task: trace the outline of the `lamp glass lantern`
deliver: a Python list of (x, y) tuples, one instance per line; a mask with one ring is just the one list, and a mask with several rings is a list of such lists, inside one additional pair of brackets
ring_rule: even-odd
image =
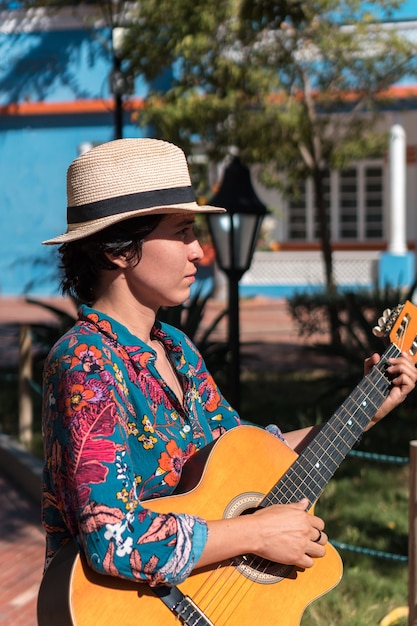
[(239, 213), (227, 213), (225, 214), (209, 214), (209, 225), (211, 234), (216, 252), (218, 265), (226, 274), (232, 272), (238, 274), (240, 278), (250, 267), (259, 234), (262, 218), (259, 214)]
[(222, 207), (227, 210), (227, 214), (208, 214), (209, 227), (216, 253), (218, 266), (226, 273), (238, 274), (240, 278), (250, 267), (258, 238), (263, 218), (267, 210), (254, 191), (251, 180), (249, 168), (244, 165), (238, 157), (234, 157), (232, 161), (225, 170), (223, 179), (218, 191), (209, 202), (212, 205)]

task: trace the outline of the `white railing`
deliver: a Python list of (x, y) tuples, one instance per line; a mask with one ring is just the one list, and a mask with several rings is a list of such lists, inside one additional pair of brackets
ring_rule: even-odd
[[(319, 286), (324, 285), (325, 277), (322, 256), (320, 251), (286, 251), (268, 252), (260, 251), (255, 253), (250, 269), (242, 276), (241, 285), (252, 286), (265, 286), (269, 285), (284, 286), (288, 285), (295, 286)], [(376, 284), (380, 251), (333, 251), (335, 281), (338, 285), (347, 286), (370, 287)]]

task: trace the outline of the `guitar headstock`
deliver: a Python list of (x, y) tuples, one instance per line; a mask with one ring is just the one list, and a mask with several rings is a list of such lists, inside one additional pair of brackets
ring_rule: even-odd
[(392, 310), (388, 309), (384, 310), (383, 314), (378, 320), (378, 325), (373, 328), (373, 334), (379, 337), (384, 337), (389, 336), (391, 343), (395, 344), (399, 350), (409, 353), (415, 363), (417, 360), (417, 307), (407, 300), (404, 304), (399, 305)]

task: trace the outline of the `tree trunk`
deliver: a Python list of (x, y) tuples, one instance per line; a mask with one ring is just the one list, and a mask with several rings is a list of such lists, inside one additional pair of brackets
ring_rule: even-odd
[(319, 228), (321, 247), (325, 271), (326, 289), (329, 299), (328, 306), (331, 340), (332, 345), (341, 345), (340, 327), (340, 323), (335, 295), (337, 290), (334, 278), (333, 267), (333, 252), (331, 242), (329, 223), (326, 208), (324, 189), (324, 178), (325, 172), (318, 167), (313, 175), (315, 203)]

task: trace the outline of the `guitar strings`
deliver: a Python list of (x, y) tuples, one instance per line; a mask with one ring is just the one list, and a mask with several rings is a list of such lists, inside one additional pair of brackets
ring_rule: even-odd
[[(238, 605), (249, 590), (252, 585), (257, 583), (263, 575), (267, 574), (270, 566), (276, 564), (266, 559), (261, 559), (253, 555), (245, 555), (246, 560), (250, 556), (245, 565), (252, 570), (252, 579), (238, 570), (235, 560), (230, 561), (229, 566), (220, 565), (210, 573), (209, 577), (205, 580), (195, 594), (195, 601), (201, 607), (205, 605), (204, 611), (209, 611), (212, 616), (217, 611), (216, 625), (221, 626), (222, 620), (227, 609), (234, 612), (234, 605)], [(278, 482), (276, 486), (276, 491), (271, 498), (272, 503), (282, 503), (282, 497), (289, 498)], [(315, 482), (310, 470), (302, 480), (294, 484), (296, 492), (306, 485), (309, 478), (309, 487), (311, 491), (311, 481)], [(379, 391), (378, 386), (369, 379), (371, 391), (368, 395), (368, 400), (373, 404), (372, 393), (372, 388)], [(350, 437), (352, 433), (347, 424), (343, 424), (341, 429), (336, 432), (340, 436), (344, 429)], [(348, 414), (354, 418), (360, 407), (356, 406), (355, 412)], [(401, 350), (403, 350), (405, 333), (401, 337)], [(387, 380), (382, 371), (378, 381)], [(321, 445), (321, 449), (324, 454), (327, 450)], [(389, 357), (389, 348), (384, 356)], [(293, 566), (288, 566), (289, 571), (293, 571)], [(210, 596), (211, 591), (214, 591), (214, 595)]]
[(207, 600), (206, 608), (209, 608), (210, 604), (216, 598), (216, 594), (210, 601), (207, 597), (211, 590), (215, 588), (218, 584), (223, 575), (225, 566), (231, 565), (231, 561), (220, 564), (210, 572), (209, 576), (204, 580), (200, 586), (196, 591), (194, 597), (199, 606), (203, 604)]
[[(212, 590), (208, 589), (205, 593), (207, 603), (202, 610), (209, 612), (210, 618), (215, 622), (216, 626), (220, 626), (228, 623), (229, 618), (240, 604), (252, 586), (256, 581), (252, 580), (241, 574), (238, 570), (236, 566), (232, 561), (228, 570), (223, 569), (216, 582), (217, 589), (211, 599), (207, 598), (207, 594)], [(198, 605), (203, 607), (203, 603), (199, 599)], [(221, 587), (218, 586), (221, 582)], [(221, 592), (221, 597), (218, 596)]]
[[(252, 555), (246, 555), (241, 559), (246, 559), (245, 566), (250, 568), (252, 573), (252, 579), (240, 572), (238, 566), (239, 557), (225, 562), (210, 572), (209, 576), (203, 581), (200, 587), (194, 594), (194, 599), (197, 605), (205, 612), (209, 612), (210, 619), (214, 619), (214, 614), (217, 613), (215, 621), (217, 626), (221, 626), (219, 620), (229, 608), (229, 613), (234, 611), (234, 605), (238, 606), (253, 584), (257, 583), (261, 577), (267, 573), (268, 567), (275, 564), (270, 561)], [(260, 571), (258, 567), (254, 568), (255, 559), (259, 562), (259, 566), (263, 566)], [(249, 556), (253, 559), (247, 559)]]
[[(222, 564), (213, 570), (194, 595), (196, 603), (205, 611), (210, 611), (210, 617), (214, 620), (214, 613), (220, 611), (220, 616), (216, 617), (216, 626), (220, 624), (218, 620), (227, 608), (234, 610), (231, 604), (234, 596), (239, 592), (239, 587), (235, 584), (240, 582), (241, 586), (249, 580), (245, 577), (241, 576), (235, 564), (234, 559)], [(241, 599), (234, 603), (238, 605)]]
[[(248, 578), (239, 572), (235, 566), (234, 573), (239, 573), (240, 588), (242, 588), (245, 582), (249, 585), (259, 580), (262, 575), (267, 573), (269, 567), (274, 564), (266, 559), (260, 559), (257, 557), (252, 557), (252, 559), (248, 561), (247, 565), (252, 568), (252, 571), (255, 572), (255, 579), (254, 581)], [(300, 487), (307, 485), (307, 479), (309, 479), (309, 485), (312, 479), (311, 472), (308, 472), (304, 478), (296, 484), (294, 485), (297, 491), (302, 488)], [(277, 494), (272, 497), (272, 503), (277, 503), (282, 502), (282, 498), (278, 498)], [(377, 389), (377, 386), (370, 379), (371, 387)], [(353, 417), (358, 411), (359, 407), (357, 406), (354, 413), (349, 414)], [(349, 436), (351, 431), (349, 431), (346, 424), (342, 427), (348, 432)], [(380, 373), (380, 379), (385, 379), (384, 374)], [(369, 400), (373, 403), (371, 396), (373, 394), (369, 394)], [(325, 448), (321, 446), (322, 451), (326, 452)], [(281, 489), (281, 495), (286, 495)], [(229, 583), (232, 577), (233, 576), (229, 576)], [(235, 590), (235, 596), (239, 591)], [(339, 429), (338, 433), (340, 436), (341, 432)], [(280, 490), (279, 485), (278, 487), (278, 493)], [(289, 566), (291, 570), (293, 569)]]
[[(238, 607), (246, 593), (238, 594), (248, 581), (244, 578), (240, 576), (236, 568), (232, 563), (228, 573), (224, 571), (219, 580), (222, 584), (222, 586), (213, 598), (207, 608), (211, 611), (211, 614), (215, 620), (216, 626), (221, 626), (222, 623), (228, 623), (230, 613), (234, 613), (236, 607)], [(220, 590), (222, 594), (221, 599), (219, 597)], [(227, 610), (229, 615), (225, 614)]]

